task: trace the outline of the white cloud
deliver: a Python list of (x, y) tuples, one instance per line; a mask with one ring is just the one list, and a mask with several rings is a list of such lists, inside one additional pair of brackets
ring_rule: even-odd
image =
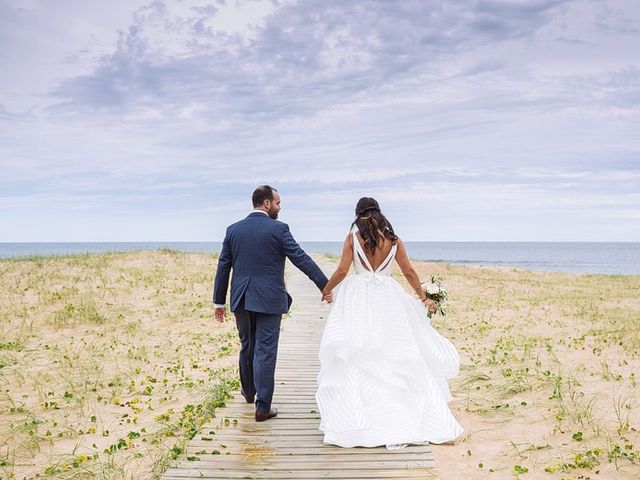
[[(437, 234), (445, 238), (510, 238), (514, 219), (535, 224), (548, 217), (554, 229), (534, 230), (519, 224), (519, 232), (542, 238), (592, 234), (582, 225), (611, 211), (612, 228), (599, 230), (615, 239), (637, 239), (637, 229), (630, 225), (639, 188), (640, 63), (626, 46), (638, 38), (639, 3), (628, 1), (592, 2), (588, 0), (516, 2), (479, 1), (325, 2), (132, 2), (105, 13), (93, 3), (67, 0), (54, 9), (46, 2), (33, 2), (23, 11), (12, 3), (1, 4), (0, 59), (12, 74), (0, 78), (0, 206), (15, 209), (0, 238), (49, 239), (47, 231), (28, 227), (16, 218), (57, 218), (71, 240), (84, 234), (67, 220), (66, 211), (86, 210), (87, 215), (111, 219), (107, 226), (94, 225), (91, 232), (106, 237), (135, 217), (159, 223), (148, 231), (160, 236), (175, 231), (166, 219), (182, 214), (185, 240), (204, 233), (218, 235), (226, 222), (244, 213), (251, 189), (256, 183), (273, 182), (288, 193), (288, 215), (309, 234), (341, 239), (343, 230), (307, 223), (305, 215), (321, 203), (336, 218), (348, 220), (357, 195), (379, 193), (414, 239), (429, 232), (411, 222), (410, 204), (432, 195), (456, 223), (444, 221)], [(480, 220), (476, 206), (481, 198), (493, 216)], [(196, 218), (211, 215), (212, 229), (203, 231)]]

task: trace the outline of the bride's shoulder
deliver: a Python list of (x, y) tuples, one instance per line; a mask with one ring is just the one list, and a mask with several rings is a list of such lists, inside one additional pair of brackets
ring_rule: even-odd
[(394, 239), (393, 241), (393, 245), (397, 247), (398, 249), (404, 247), (404, 245), (400, 236), (396, 235), (395, 241)]
[(407, 251), (405, 245), (402, 240), (398, 235), (395, 241), (397, 255), (400, 257), (407, 256)]
[(350, 230), (347, 234), (345, 238), (345, 243), (350, 244), (354, 243), (353, 242), (353, 233), (356, 233), (352, 230)]

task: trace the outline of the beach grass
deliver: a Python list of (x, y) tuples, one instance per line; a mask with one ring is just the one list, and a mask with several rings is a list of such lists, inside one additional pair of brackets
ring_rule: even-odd
[(236, 368), (237, 335), (231, 321), (220, 325), (212, 319), (211, 292), (216, 256), (165, 251), (13, 259), (0, 262), (0, 478), (110, 479), (114, 478), (155, 479), (184, 449), (185, 444), (238, 386)]
[[(185, 444), (239, 386), (236, 373), (237, 335), (232, 321), (219, 325), (212, 318), (211, 289), (216, 263), (215, 255), (162, 251), (0, 260), (0, 478), (101, 479), (156, 479), (185, 449)], [(435, 327), (454, 342), (461, 354), (461, 373), (451, 384), (454, 399), (450, 406), (466, 431), (454, 445), (433, 446), (441, 479), (483, 478), (640, 479), (638, 376), (640, 364), (640, 277), (548, 273), (500, 268), (485, 268), (413, 262), (421, 277), (442, 276), (450, 294), (449, 315), (432, 319)]]
[(442, 478), (640, 479), (640, 407), (637, 377), (640, 367), (640, 276), (591, 275), (539, 272), (505, 268), (468, 267), (416, 262), (416, 269), (425, 280), (432, 275), (442, 276), (450, 294), (448, 315), (435, 317), (432, 322), (441, 333), (452, 340), (461, 354), (461, 373), (450, 384), (455, 399), (450, 406), (466, 431), (453, 446), (434, 446), (436, 460), (442, 466)]

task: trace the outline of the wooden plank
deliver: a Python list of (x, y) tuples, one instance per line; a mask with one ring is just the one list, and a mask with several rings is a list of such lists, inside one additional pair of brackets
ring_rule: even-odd
[[(261, 426), (253, 426), (250, 424), (242, 424), (230, 430), (236, 435), (242, 435), (246, 437), (248, 435), (253, 435), (288, 436), (290, 431), (296, 435), (319, 435), (323, 434), (318, 430), (318, 425), (310, 424), (296, 425), (288, 426), (285, 428), (265, 428)], [(218, 430), (219, 436), (227, 438), (228, 436), (228, 430)]]
[[(325, 445), (320, 448), (316, 447), (312, 448), (298, 445), (288, 446), (280, 446), (277, 448), (266, 448), (263, 446), (244, 443), (224, 444), (224, 447), (219, 445), (210, 443), (205, 444), (189, 443), (188, 449), (192, 448), (196, 451), (209, 450), (218, 450), (222, 456), (233, 455), (281, 456), (288, 456), (313, 457), (317, 455), (339, 455), (345, 459), (354, 456), (366, 455), (373, 451), (375, 455), (389, 455), (394, 452), (388, 451), (383, 447), (367, 448), (343, 448), (329, 445)], [(397, 455), (409, 455), (416, 454), (425, 455), (429, 458), (432, 458), (432, 451), (423, 447), (412, 449), (408, 446)]]
[(229, 425), (231, 426), (219, 425), (205, 426), (204, 429), (212, 430), (216, 433), (221, 433), (227, 430), (244, 431), (249, 432), (254, 431), (258, 432), (265, 431), (276, 431), (292, 429), (313, 429), (318, 430), (319, 424), (319, 420), (308, 419), (299, 419), (295, 421), (278, 422), (278, 425), (268, 426), (255, 422), (239, 422), (238, 425)]
[(214, 461), (220, 463), (227, 463), (231, 461), (236, 461), (240, 459), (255, 458), (268, 459), (284, 457), (290, 462), (326, 461), (335, 462), (343, 462), (348, 463), (354, 461), (360, 462), (365, 461), (379, 461), (382, 459), (389, 461), (399, 460), (407, 462), (414, 461), (422, 461), (433, 460), (433, 455), (430, 453), (417, 453), (411, 454), (386, 452), (386, 454), (382, 452), (372, 453), (352, 452), (351, 455), (332, 453), (300, 454), (300, 451), (296, 451), (296, 454), (291, 454), (281, 455), (278, 450), (274, 454), (253, 453), (229, 454), (211, 453), (212, 450), (204, 451), (200, 449), (188, 446), (187, 451), (189, 455), (196, 455), (202, 460), (209, 456)]
[(190, 478), (213, 478), (236, 479), (298, 479), (303, 480), (314, 479), (389, 479), (414, 478), (433, 479), (437, 478), (435, 470), (427, 468), (413, 469), (392, 469), (388, 468), (376, 470), (366, 469), (351, 471), (339, 471), (331, 470), (303, 471), (293, 470), (272, 472), (266, 471), (247, 472), (246, 470), (208, 469), (195, 469), (177, 468), (169, 470), (163, 478), (167, 480)]
[[(212, 449), (216, 449), (225, 454), (228, 450), (232, 453), (241, 453), (250, 450), (275, 452), (284, 449), (293, 451), (296, 450), (316, 450), (318, 454), (323, 453), (317, 450), (322, 450), (333, 453), (341, 453), (346, 450), (355, 454), (359, 454), (369, 449), (359, 448), (343, 449), (345, 448), (325, 444), (320, 441), (301, 441), (291, 442), (287, 441), (277, 442), (262, 441), (258, 439), (247, 440), (246, 438), (242, 439), (233, 439), (226, 438), (213, 440), (209, 442), (193, 441), (188, 444), (205, 450)], [(427, 448), (423, 447), (422, 452), (431, 451)], [(402, 453), (411, 453), (403, 449)]]
[(334, 471), (339, 471), (380, 470), (389, 468), (398, 470), (405, 469), (428, 469), (436, 466), (432, 460), (408, 461), (404, 460), (386, 461), (355, 461), (349, 462), (313, 461), (293, 462), (278, 456), (278, 458), (269, 460), (248, 458), (227, 462), (218, 462), (214, 459), (207, 461), (202, 460), (185, 462), (180, 460), (175, 468), (188, 468), (209, 470), (223, 468), (227, 470), (244, 470), (266, 472), (297, 471), (301, 472), (322, 470), (327, 472)]
[[(316, 418), (320, 418), (319, 414), (313, 414), (305, 412), (293, 412), (279, 411), (277, 418), (280, 419), (295, 419)], [(255, 415), (253, 411), (248, 413), (238, 410), (230, 409), (225, 416), (230, 417), (234, 417), (234, 416), (238, 419), (253, 420)]]

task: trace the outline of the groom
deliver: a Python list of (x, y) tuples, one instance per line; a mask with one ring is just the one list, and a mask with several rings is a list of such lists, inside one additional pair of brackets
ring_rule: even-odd
[[(286, 257), (322, 290), (328, 281), (322, 271), (300, 247), (294, 239), (287, 224), (276, 221), (280, 208), (280, 196), (275, 188), (265, 185), (257, 188), (252, 197), (254, 210), (244, 219), (228, 227), (219, 258), (214, 284), (213, 301), (215, 305), (215, 319), (222, 323), (225, 318), (225, 305), (230, 273), (232, 268), (230, 308), (234, 313), (241, 343), (239, 365), (242, 394), (248, 403), (256, 403), (255, 420), (261, 422), (277, 416), (277, 409), (271, 409), (281, 316), (289, 310), (292, 300), (285, 288), (284, 273)], [(330, 296), (322, 298), (331, 301)]]

